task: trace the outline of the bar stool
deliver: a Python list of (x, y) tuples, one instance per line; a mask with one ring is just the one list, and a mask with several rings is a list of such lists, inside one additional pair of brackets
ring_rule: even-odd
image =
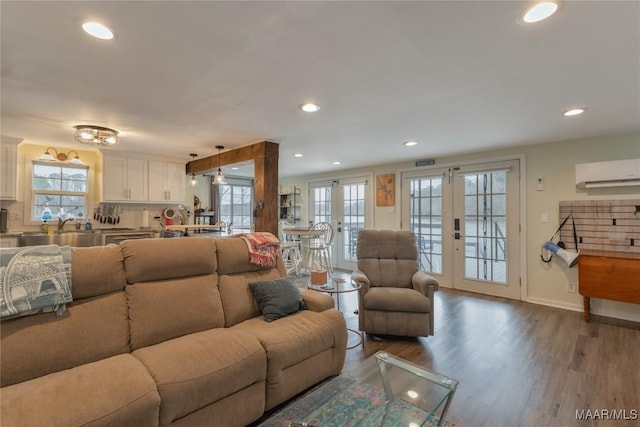
[[(316, 270), (326, 270), (329, 276), (332, 276), (331, 245), (334, 233), (333, 226), (327, 222), (320, 222), (313, 225), (309, 231), (308, 258), (307, 264), (309, 271)], [(319, 266), (316, 269), (315, 265)]]
[(300, 252), (299, 242), (288, 239), (290, 238), (281, 230), (289, 223), (286, 221), (278, 221), (278, 232), (281, 243), (281, 252), (284, 264), (287, 274), (291, 274), (294, 271), (297, 276), (299, 273), (299, 265), (302, 259)]

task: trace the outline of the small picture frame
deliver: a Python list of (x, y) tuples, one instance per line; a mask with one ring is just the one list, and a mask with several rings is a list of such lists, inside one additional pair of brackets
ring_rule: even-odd
[(376, 206), (395, 206), (395, 174), (383, 174), (376, 176)]

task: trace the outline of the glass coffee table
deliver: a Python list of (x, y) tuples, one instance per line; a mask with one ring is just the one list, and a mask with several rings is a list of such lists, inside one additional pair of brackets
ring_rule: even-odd
[(430, 371), (422, 367), (385, 352), (379, 351), (361, 363), (357, 367), (327, 381), (291, 403), (258, 425), (262, 427), (299, 426), (320, 427), (329, 426), (352, 427), (371, 427), (375, 426), (394, 427), (430, 427), (447, 425), (444, 420), (458, 385), (458, 381)]
[(385, 399), (385, 408), (381, 426), (407, 426), (411, 427), (426, 426), (441, 426), (457, 388), (458, 381), (430, 371), (425, 368), (383, 351), (378, 351), (355, 368), (345, 374), (384, 391)]

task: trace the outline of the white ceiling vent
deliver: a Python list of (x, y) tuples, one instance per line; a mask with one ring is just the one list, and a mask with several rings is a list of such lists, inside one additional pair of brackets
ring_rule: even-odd
[(614, 187), (625, 186), (640, 186), (640, 159), (625, 160), (577, 164), (576, 167), (576, 188), (582, 188)]

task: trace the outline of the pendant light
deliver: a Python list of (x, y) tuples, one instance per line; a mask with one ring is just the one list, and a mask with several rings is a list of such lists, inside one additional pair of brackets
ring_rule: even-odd
[[(194, 173), (192, 171), (192, 174), (190, 184), (193, 187), (197, 186), (198, 182), (196, 177)], [(192, 161), (196, 159), (194, 158), (197, 157), (197, 154), (193, 153), (190, 153), (191, 158), (192, 156)]]
[(221, 170), (221, 162), (220, 153), (223, 148), (224, 150), (224, 146), (218, 145), (214, 148), (218, 149), (218, 163), (219, 163), (218, 167), (217, 172), (212, 182), (212, 184), (217, 185), (224, 185), (226, 184), (226, 180)]

